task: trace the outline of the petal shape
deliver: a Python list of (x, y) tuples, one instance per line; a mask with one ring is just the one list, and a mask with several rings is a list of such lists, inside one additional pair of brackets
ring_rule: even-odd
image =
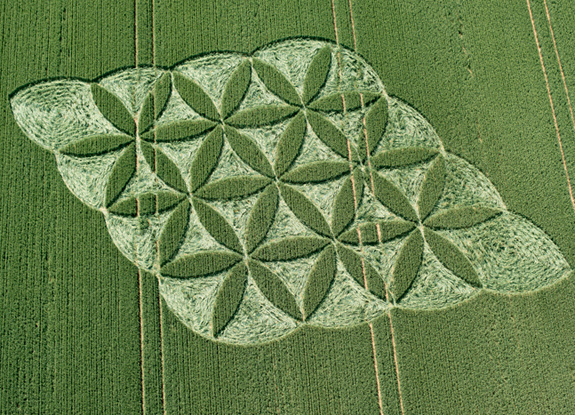
[(135, 140), (132, 136), (126, 135), (96, 135), (87, 137), (69, 144), (59, 150), (62, 154), (85, 157), (103, 154), (120, 149)]
[(336, 263), (336, 259), (335, 248), (331, 244), (325, 248), (316, 261), (310, 273), (304, 290), (303, 299), (304, 320), (309, 318), (321, 303), (329, 290), (334, 279), (337, 268)]
[(138, 197), (131, 197), (115, 203), (108, 209), (108, 212), (121, 216), (132, 217), (150, 215), (163, 212), (172, 209), (183, 200), (183, 196), (172, 192), (166, 192), (162, 191), (157, 193), (149, 192), (138, 195)]
[(251, 276), (264, 296), (276, 307), (289, 315), (296, 320), (302, 320), (302, 316), (298, 306), (293, 295), (287, 288), (281, 279), (277, 276), (267, 267), (257, 261), (249, 260), (248, 264)]
[(156, 121), (165, 107), (168, 100), (171, 94), (171, 78), (170, 73), (164, 73), (155, 83), (153, 87), (148, 94), (145, 99), (139, 114), (138, 121), (138, 130), (140, 134), (146, 132), (149, 128), (153, 126), (155, 119)]
[(171, 95), (172, 87), (172, 81), (170, 73), (166, 72), (159, 79), (154, 86), (154, 118), (157, 120), (165, 108), (165, 107)]
[(150, 144), (144, 141), (140, 141), (140, 147), (144, 156), (144, 157), (150, 168), (152, 172), (156, 172), (156, 149)]
[(424, 228), (425, 239), (431, 249), (442, 264), (456, 275), (474, 287), (481, 288), (482, 284), (475, 270), (467, 257), (451, 242), (442, 236), (428, 228)]
[(232, 126), (240, 128), (256, 128), (274, 125), (290, 117), (300, 110), (298, 107), (287, 105), (267, 105), (247, 109), (237, 112), (226, 120), (226, 123)]
[(426, 219), (423, 225), (436, 229), (458, 229), (471, 227), (489, 220), (502, 213), (501, 210), (480, 206), (463, 206), (440, 212)]
[(221, 179), (211, 182), (197, 190), (195, 195), (204, 199), (211, 200), (222, 200), (243, 199), (259, 191), (272, 182), (269, 178), (258, 176), (235, 176)]
[(116, 215), (130, 217), (136, 217), (138, 214), (138, 201), (136, 197), (132, 197), (127, 199), (117, 202), (113, 204), (108, 208), (108, 212)]
[(195, 254), (182, 256), (174, 261), (164, 266), (161, 270), (161, 274), (168, 277), (179, 278), (190, 278), (201, 277), (215, 274), (230, 268), (241, 261), (242, 257), (235, 253), (215, 251), (206, 251)]
[(112, 205), (123, 191), (134, 174), (136, 170), (136, 158), (135, 143), (131, 143), (128, 147), (124, 149), (122, 153), (115, 163), (106, 185), (105, 204), (107, 208)]
[(336, 237), (348, 227), (355, 217), (356, 205), (353, 185), (351, 177), (350, 175), (343, 183), (334, 201), (333, 210), (331, 220), (331, 226), (333, 234)]
[(372, 170), (373, 185), (376, 198), (386, 207), (391, 211), (405, 219), (415, 222), (418, 222), (418, 218), (417, 214), (404, 194), (396, 186), (376, 172)]
[(142, 135), (142, 139), (152, 142), (169, 142), (182, 141), (198, 137), (208, 132), (215, 127), (217, 123), (209, 120), (201, 119), (200, 120), (188, 121), (182, 121), (160, 126)]
[(233, 73), (227, 83), (222, 98), (222, 106), (221, 108), (222, 118), (225, 119), (235, 111), (242, 101), (250, 83), (251, 77), (251, 66), (250, 61), (245, 59)]
[(185, 198), (182, 195), (171, 192), (159, 192), (155, 194), (156, 198), (155, 202), (156, 206), (156, 213), (162, 213), (176, 206), (180, 202)]
[(154, 214), (156, 211), (156, 195), (151, 192), (147, 192), (142, 194), (139, 194), (137, 198), (138, 202), (138, 212), (140, 216), (144, 216)]
[(422, 221), (426, 218), (433, 209), (441, 196), (445, 185), (445, 180), (446, 170), (444, 158), (442, 156), (438, 156), (426, 173), (418, 198), (418, 204), (419, 216)]
[(392, 282), (390, 288), (396, 302), (400, 300), (408, 289), (410, 288), (418, 272), (421, 265), (423, 252), (424, 243), (420, 230), (414, 230), (404, 243), (399, 253), (399, 255), (392, 269)]
[(371, 158), (371, 166), (378, 169), (383, 168), (393, 168), (402, 167), (424, 162), (437, 155), (438, 151), (434, 149), (423, 147), (409, 147), (407, 148), (396, 149), (383, 151), (379, 153)]
[(385, 97), (381, 97), (369, 110), (366, 115), (365, 120), (367, 143), (370, 155), (374, 153), (385, 131), (388, 118), (388, 104)]
[(360, 286), (368, 290), (381, 299), (386, 299), (386, 291), (385, 284), (382, 278), (373, 267), (358, 254), (351, 249), (347, 248), (340, 244), (337, 244), (337, 252), (340, 259), (349, 273), (357, 282)]
[(156, 147), (155, 152), (156, 173), (161, 180), (174, 189), (186, 194), (188, 191), (186, 184), (182, 176), (180, 171), (172, 160), (160, 149)]
[(225, 126), (224, 129), (228, 142), (236, 154), (247, 164), (253, 169), (266, 176), (273, 178), (274, 176), (273, 170), (270, 163), (264, 154), (253, 140), (247, 136), (239, 133), (238, 131), (231, 127)]
[(127, 134), (134, 136), (136, 133), (136, 127), (135, 122), (132, 116), (118, 97), (96, 83), (92, 83), (91, 86), (91, 91), (94, 102), (104, 117), (110, 121), (115, 127)]
[(277, 145), (276, 149), (274, 169), (277, 176), (280, 177), (289, 169), (297, 157), (303, 143), (307, 128), (307, 123), (304, 114), (300, 112), (292, 119), (281, 136)]
[(353, 190), (355, 194), (354, 196), (356, 208), (363, 203), (363, 199), (365, 183), (363, 179), (363, 171), (357, 166), (353, 171)]
[(367, 106), (380, 97), (382, 95), (369, 92), (364, 92), (362, 93), (353, 91), (355, 92), (348, 92), (331, 94), (315, 100), (307, 105), (308, 108), (318, 111), (327, 112), (336, 112), (340, 113), (344, 112), (344, 103), (346, 111), (352, 111), (362, 107), (361, 100), (363, 96), (363, 105)]
[(202, 87), (192, 80), (177, 72), (173, 72), (174, 85), (176, 89), (185, 102), (196, 112), (202, 116), (213, 121), (219, 121), (221, 117), (215, 105), (211, 99), (203, 89)]
[(324, 160), (307, 164), (296, 168), (284, 174), (281, 178), (284, 181), (292, 183), (318, 183), (333, 180), (350, 173), (350, 166), (348, 162), (342, 161), (330, 161)]
[(190, 204), (188, 201), (184, 201), (171, 213), (160, 235), (158, 246), (160, 266), (162, 266), (174, 258), (183, 242), (189, 225), (190, 211)]
[[(381, 240), (381, 242), (386, 242), (394, 239), (407, 233), (415, 228), (415, 224), (413, 222), (398, 220), (393, 220), (391, 221), (383, 221), (379, 222), (379, 237)], [(363, 238), (363, 232), (362, 235)]]
[(331, 235), (329, 225), (317, 207), (305, 196), (302, 193), (290, 186), (280, 183), (280, 191), (283, 199), (294, 214), (301, 222), (319, 234), (330, 237)]
[(331, 49), (329, 46), (325, 46), (316, 53), (311, 62), (305, 77), (303, 88), (302, 99), (304, 105), (307, 105), (319, 92), (327, 80), (331, 64)]
[(218, 211), (206, 203), (196, 198), (193, 198), (193, 206), (201, 223), (208, 233), (217, 241), (228, 248), (239, 253), (243, 253), (243, 248), (235, 232), (231, 226)]
[[(365, 245), (372, 245), (392, 240), (407, 233), (415, 228), (415, 224), (413, 222), (401, 220), (392, 220), (390, 221), (382, 221), (378, 224), (374, 223), (368, 223), (360, 225), (359, 229), (361, 234), (361, 243)], [(359, 237), (357, 228), (352, 228), (352, 229), (340, 235), (338, 239), (342, 242), (357, 245), (359, 244)]]
[(276, 186), (272, 185), (267, 187), (261, 194), (251, 210), (247, 223), (245, 233), (245, 239), (246, 251), (250, 253), (261, 243), (266, 236), (273, 222), (278, 207), (279, 195)]
[(253, 58), (253, 67), (262, 81), (270, 91), (289, 104), (298, 106), (302, 104), (299, 95), (291, 83), (274, 67), (256, 58)]
[(194, 192), (205, 183), (217, 165), (221, 154), (224, 142), (222, 129), (218, 126), (206, 137), (197, 151), (191, 166), (190, 175), (190, 188), (191, 192)]
[(243, 262), (237, 264), (231, 269), (229, 274), (224, 280), (217, 293), (211, 320), (212, 334), (215, 338), (224, 329), (234, 316), (243, 298), (247, 282), (248, 272), (247, 266)]
[(307, 119), (313, 130), (320, 140), (335, 152), (347, 160), (349, 156), (348, 151), (347, 140), (343, 133), (337, 128), (327, 119), (323, 116), (313, 111), (306, 111)]
[(292, 238), (287, 238), (277, 241), (269, 243), (257, 249), (252, 255), (253, 258), (266, 262), (281, 261), (288, 261), (297, 259), (307, 257), (324, 248), (329, 242), (329, 240), (324, 238), (310, 237), (294, 237)]

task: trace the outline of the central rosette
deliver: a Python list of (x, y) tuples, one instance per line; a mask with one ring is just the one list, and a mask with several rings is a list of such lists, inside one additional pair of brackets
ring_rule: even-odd
[[(372, 268), (366, 282), (359, 255), (337, 241), (349, 228), (363, 199), (365, 178), (369, 176), (369, 156), (383, 136), (387, 119), (388, 103), (381, 85), (367, 67), (360, 67), (350, 54), (325, 43), (305, 44), (305, 59), (299, 55), (299, 67), (289, 63), (288, 48), (269, 48), (248, 57), (236, 55), (216, 55), (198, 59), (178, 67), (173, 73), (174, 95), (162, 113), (155, 128), (141, 134), (141, 150), (150, 168), (167, 184), (187, 196), (170, 215), (159, 238), (159, 258), (151, 268), (161, 275), (164, 290), (177, 290), (180, 282), (201, 278), (204, 285), (213, 279), (217, 286), (209, 322), (211, 334), (217, 336), (224, 330), (233, 331), (234, 320), (241, 320), (242, 303), (254, 306), (280, 330), (304, 321), (323, 325), (337, 315), (332, 325), (341, 325), (351, 319), (364, 319), (387, 308), (385, 284)], [(190, 166), (158, 169), (156, 158), (163, 152), (170, 161), (169, 151), (180, 142), (196, 143), (190, 154)], [(340, 68), (353, 64), (355, 70), (363, 71), (363, 79), (343, 80)], [(349, 312), (350, 305), (357, 315), (344, 316), (342, 311)], [(126, 203), (120, 200), (109, 207), (113, 213), (117, 204)], [(189, 178), (176, 173), (189, 170)], [(174, 117), (186, 118), (174, 124)], [(254, 321), (254, 314), (243, 317)]]

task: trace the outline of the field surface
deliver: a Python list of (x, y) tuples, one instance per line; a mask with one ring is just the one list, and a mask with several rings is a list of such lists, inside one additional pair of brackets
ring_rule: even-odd
[[(571, 414), (575, 412), (575, 278), (569, 271), (575, 264), (575, 56), (574, 3), (549, 0), (516, 0), (505, 2), (450, 0), (436, 2), (381, 0), (202, 0), (103, 0), (87, 1), (1, 0), (0, 15), (0, 413), (45, 414), (456, 414)], [(119, 179), (94, 197), (105, 205), (89, 205), (64, 179), (63, 156), (36, 144), (23, 129), (21, 113), (15, 103), (21, 91), (42, 81), (78, 79), (87, 84), (115, 71), (155, 67), (172, 74), (173, 90), (206, 119), (215, 118), (203, 155), (208, 165), (221, 129), (227, 138), (216, 153), (238, 155), (253, 180), (235, 184), (241, 193), (260, 194), (257, 223), (271, 231), (277, 199), (303, 223), (309, 243), (323, 244), (305, 254), (317, 262), (301, 295), (290, 295), (290, 281), (269, 278), (273, 251), (255, 247), (269, 242), (256, 226), (240, 221), (249, 231), (243, 249), (231, 226), (223, 224), (208, 190), (227, 195), (234, 187), (203, 186), (207, 177), (170, 178), (172, 162), (163, 168), (159, 129), (148, 144), (140, 136), (142, 113), (131, 137), (122, 129), (124, 154), (134, 154), (136, 171), (144, 159), (171, 189), (182, 183), (190, 202), (180, 202), (156, 248), (161, 272), (179, 282), (177, 272), (215, 273), (225, 254), (191, 266), (176, 251), (190, 242), (178, 229), (189, 229), (190, 210), (219, 244), (238, 258), (224, 283), (211, 321), (203, 326), (182, 312), (167, 283), (159, 287), (155, 265), (137, 267), (120, 249), (106, 209), (118, 209), (121, 190), (130, 187)], [(309, 132), (336, 153), (330, 166), (350, 166), (351, 170), (333, 174), (342, 190), (333, 203), (347, 199), (352, 211), (335, 210), (328, 223), (300, 196), (314, 197), (293, 169), (283, 175), (293, 161), (266, 165), (236, 131), (255, 121), (240, 119), (241, 104), (213, 105), (185, 81), (184, 63), (190, 58), (224, 52), (251, 63), (251, 76), (291, 105), (289, 87), (281, 88), (260, 47), (303, 40), (321, 45), (302, 88), (297, 87), (292, 127), (306, 114)], [(429, 164), (412, 220), (382, 174), (366, 169), (368, 159), (380, 167), (395, 164), (380, 154), (352, 157), (350, 140), (340, 148), (325, 120), (339, 120), (316, 109), (332, 78), (342, 83), (340, 49), (345, 56), (361, 56), (385, 86), (385, 93), (345, 96), (350, 114), (353, 101), (362, 112), (367, 142), (379, 124), (370, 122), (369, 110), (385, 99), (407, 104), (434, 128), (441, 144), (410, 157)], [(499, 254), (489, 266), (508, 263), (507, 281), (527, 281), (520, 290), (515, 283), (500, 289), (478, 266), (484, 257), (472, 257), (473, 245), (446, 245), (444, 235), (456, 235), (433, 217), (446, 177), (444, 162), (467, 166), (495, 200), (478, 227), (508, 217), (527, 228), (514, 228), (518, 249), (508, 248), (503, 238), (472, 240)], [(368, 246), (368, 224), (354, 228), (350, 218), (360, 218), (357, 185), (364, 175), (369, 190), (409, 227), (412, 250), (394, 254), (393, 279), (369, 287)], [(338, 285), (340, 270), (376, 304), (399, 304), (380, 308), (361, 321), (336, 324), (323, 312), (329, 287)], [(245, 311), (233, 290), (240, 286), (281, 310), (283, 330), (258, 342), (234, 318)], [(415, 293), (427, 259), (433, 256), (442, 273), (470, 289), (453, 300), (419, 300)], [(364, 229), (363, 243), (344, 242), (345, 230)], [(215, 91), (235, 104), (250, 94)], [(118, 126), (122, 118), (103, 104), (99, 109)], [(146, 203), (134, 199), (137, 220)], [(237, 85), (247, 64), (235, 70)], [(417, 248), (419, 235), (425, 235), (425, 249)], [(162, 89), (156, 88), (152, 100), (157, 104)], [(67, 152), (91, 152), (78, 145)], [(144, 152), (154, 144), (153, 160)], [(382, 244), (380, 225), (375, 241)]]

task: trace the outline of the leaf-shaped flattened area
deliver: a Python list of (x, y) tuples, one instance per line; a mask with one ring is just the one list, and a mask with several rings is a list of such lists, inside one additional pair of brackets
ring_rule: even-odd
[(217, 165), (223, 148), (223, 133), (221, 127), (218, 126), (206, 137), (197, 151), (190, 170), (190, 188), (191, 192), (194, 192), (205, 183)]
[(415, 222), (417, 222), (418, 218), (416, 213), (406, 196), (396, 186), (373, 170), (371, 175), (373, 180), (373, 185), (375, 196), (381, 203), (391, 211), (405, 219)]
[(192, 80), (177, 72), (173, 73), (174, 84), (175, 88), (186, 103), (196, 112), (200, 115), (213, 121), (220, 121), (220, 115), (215, 105), (211, 99), (203, 89), (202, 87)]
[(277, 176), (279, 177), (285, 173), (291, 166), (299, 153), (304, 140), (307, 128), (307, 124), (304, 113), (300, 112), (292, 119), (279, 139), (276, 149), (274, 169)]
[(163, 110), (171, 94), (171, 78), (169, 73), (165, 73), (155, 82), (154, 86), (147, 95), (141, 108), (138, 120), (138, 130), (140, 134), (146, 132), (153, 124)]
[(201, 223), (208, 233), (217, 241), (228, 248), (239, 253), (243, 253), (243, 248), (235, 232), (231, 226), (220, 213), (206, 203), (196, 198), (193, 198), (193, 206)]
[(384, 282), (382, 278), (372, 266), (367, 261), (363, 260), (356, 252), (351, 249), (347, 248), (340, 244), (338, 244), (337, 249), (338, 256), (351, 276), (355, 279), (360, 286), (367, 289), (381, 299), (386, 299), (386, 290)]
[(307, 107), (316, 111), (329, 112), (338, 112), (340, 113), (344, 111), (344, 104), (346, 111), (352, 111), (362, 107), (361, 99), (363, 95), (363, 105), (367, 106), (380, 97), (382, 95), (369, 92), (345, 92), (343, 93), (337, 93), (328, 95), (313, 101)]
[(422, 221), (426, 218), (433, 209), (443, 192), (445, 181), (446, 170), (444, 158), (442, 156), (438, 156), (426, 173), (418, 198), (418, 203), (419, 216)]
[(213, 275), (228, 269), (241, 261), (242, 257), (237, 254), (229, 252), (211, 251), (206, 251), (194, 254), (182, 256), (174, 261), (167, 264), (161, 270), (161, 274), (168, 277), (179, 278), (192, 278)]
[(373, 154), (377, 146), (384, 134), (386, 128), (388, 117), (388, 104), (385, 97), (381, 97), (368, 111), (365, 118), (367, 141), (369, 150), (369, 154)]
[(160, 149), (156, 147), (156, 157), (155, 161), (156, 165), (156, 173), (161, 180), (174, 189), (186, 194), (188, 191), (186, 184), (182, 176), (180, 171), (171, 159)]
[(217, 125), (214, 121), (203, 119), (188, 121), (180, 121), (160, 126), (152, 130), (147, 132), (141, 136), (144, 140), (152, 142), (170, 142), (188, 140), (199, 136), (209, 131)]
[[(386, 242), (403, 235), (415, 228), (415, 224), (413, 222), (401, 220), (391, 220), (389, 221), (382, 221), (378, 224), (374, 223), (368, 223), (360, 225), (359, 229), (361, 236), (361, 243), (367, 245), (372, 245), (380, 242)], [(354, 228), (340, 235), (339, 241), (355, 245), (359, 245), (359, 236), (357, 228)]]
[(83, 157), (93, 156), (103, 154), (120, 149), (134, 140), (133, 136), (123, 135), (94, 135), (69, 144), (59, 150), (61, 154)]
[(351, 177), (351, 176), (345, 180), (336, 197), (334, 202), (331, 223), (333, 235), (336, 237), (347, 228), (347, 227), (353, 220), (355, 216), (355, 209), (356, 211), (354, 190)]
[(108, 208), (108, 212), (121, 216), (135, 217), (139, 215), (141, 216), (152, 215), (156, 213), (162, 213), (173, 208), (180, 203), (183, 199), (182, 195), (171, 192), (160, 191), (159, 193), (148, 192), (140, 194), (136, 197), (133, 196), (127, 199), (115, 203)]
[(133, 197), (117, 202), (113, 204), (108, 208), (108, 212), (119, 216), (136, 217), (138, 214), (138, 201), (136, 197)]
[(267, 105), (247, 109), (237, 112), (226, 120), (226, 123), (237, 128), (256, 128), (274, 125), (288, 118), (298, 112), (300, 108), (289, 105)]
[(327, 119), (323, 116), (313, 111), (307, 111), (307, 118), (313, 130), (320, 140), (335, 152), (346, 159), (348, 159), (348, 151), (347, 140), (343, 133), (337, 128)]
[(280, 183), (280, 191), (283, 199), (294, 214), (301, 222), (319, 234), (326, 236), (331, 236), (330, 228), (324, 217), (315, 205), (305, 196), (302, 193), (290, 186)]
[(236, 129), (226, 126), (223, 128), (228, 142), (236, 154), (247, 164), (253, 169), (266, 176), (273, 178), (274, 174), (271, 165), (265, 155), (255, 142), (247, 136), (239, 133)]
[(393, 220), (391, 221), (383, 221), (379, 222), (379, 237), (381, 238), (381, 242), (386, 242), (396, 238), (407, 233), (415, 228), (415, 224), (412, 222), (400, 220)]
[(160, 264), (162, 266), (172, 259), (177, 253), (185, 237), (189, 225), (190, 209), (190, 203), (186, 201), (180, 204), (170, 215), (160, 235), (158, 248)]
[(299, 96), (292, 84), (288, 81), (284, 75), (272, 66), (254, 57), (252, 65), (259, 77), (269, 90), (287, 103), (298, 106), (302, 104)]
[(242, 262), (236, 265), (231, 269), (229, 274), (224, 280), (216, 296), (211, 322), (212, 330), (212, 335), (215, 337), (226, 327), (235, 314), (243, 298), (247, 281), (248, 273), (247, 266)]
[(462, 206), (440, 212), (426, 219), (424, 225), (428, 226), (435, 229), (458, 229), (471, 227), (484, 222), (500, 214), (501, 210), (491, 208), (482, 206)]
[(156, 82), (154, 86), (154, 118), (157, 119), (160, 115), (164, 109), (171, 95), (171, 75), (169, 72), (165, 72)]
[(442, 264), (457, 276), (476, 288), (481, 288), (482, 284), (477, 274), (468, 258), (452, 243), (442, 236), (428, 228), (424, 228), (425, 239), (431, 249)]
[(276, 186), (271, 185), (266, 188), (259, 197), (251, 210), (247, 223), (245, 233), (245, 241), (247, 253), (250, 253), (257, 247), (266, 236), (273, 222), (278, 207), (279, 195)]
[(249, 86), (251, 77), (251, 66), (250, 61), (246, 59), (235, 70), (226, 84), (222, 98), (222, 102), (221, 111), (223, 119), (227, 118), (240, 104)]
[(325, 83), (329, 73), (331, 62), (331, 49), (329, 46), (325, 46), (317, 52), (309, 66), (304, 82), (302, 98), (304, 105), (308, 104), (318, 93)]
[(139, 194), (137, 198), (138, 202), (138, 208), (139, 212), (138, 212), (140, 216), (145, 216), (153, 214), (156, 212), (156, 195), (150, 191), (145, 193)]
[(157, 213), (162, 213), (174, 207), (183, 200), (184, 196), (170, 192), (162, 192), (157, 192), (155, 201), (156, 205), (156, 209)]
[(269, 268), (257, 261), (253, 260), (249, 260), (248, 265), (251, 277), (253, 278), (261, 292), (274, 306), (286, 313), (296, 320), (302, 320), (302, 316), (294, 297), (292, 294), (278, 276), (273, 273)]
[(207, 184), (196, 191), (195, 195), (204, 199), (211, 200), (220, 200), (243, 199), (259, 191), (272, 182), (269, 178), (258, 176), (253, 176), (236, 176), (224, 178)]
[(91, 83), (91, 91), (94, 102), (104, 117), (110, 121), (114, 126), (125, 133), (134, 136), (136, 133), (136, 127), (135, 122), (132, 116), (118, 97), (96, 83)]
[(318, 183), (333, 180), (350, 173), (350, 166), (348, 162), (340, 161), (330, 161), (324, 160), (307, 164), (296, 168), (284, 174), (281, 178), (284, 181), (292, 183)]
[(362, 204), (363, 200), (364, 191), (365, 183), (363, 179), (363, 171), (357, 166), (353, 171), (352, 176), (353, 183), (354, 201), (355, 208)]
[(329, 242), (329, 240), (324, 238), (310, 237), (295, 237), (291, 238), (286, 238), (275, 242), (271, 242), (257, 249), (252, 255), (253, 258), (266, 262), (283, 261), (288, 261), (297, 259), (307, 257), (320, 250), (326, 246)]
[(335, 277), (337, 268), (336, 263), (336, 256), (334, 246), (330, 244), (323, 251), (319, 256), (310, 273), (304, 290), (303, 301), (304, 319), (308, 319), (324, 299)]
[(133, 196), (127, 199), (115, 203), (108, 208), (108, 212), (121, 216), (126, 216), (131, 217), (151, 215), (157, 213), (162, 213), (173, 208), (180, 203), (183, 199), (182, 195), (171, 192), (160, 191), (159, 193), (148, 192), (141, 194), (136, 197)]
[(381, 168), (393, 168), (402, 167), (424, 162), (438, 154), (438, 151), (434, 149), (423, 147), (408, 147), (410, 148), (405, 148), (382, 151), (371, 158), (371, 166), (378, 169)]
[(150, 144), (144, 141), (140, 141), (140, 149), (141, 149), (145, 159), (149, 166), (151, 170), (151, 171), (155, 172), (156, 168), (156, 151), (154, 147)]
[(113, 167), (106, 186), (105, 201), (106, 208), (110, 206), (115, 202), (126, 186), (136, 171), (136, 148), (134, 142), (124, 149), (122, 153), (115, 163)]
[(414, 230), (404, 243), (399, 253), (399, 255), (392, 269), (392, 281), (390, 289), (394, 297), (396, 302), (400, 300), (405, 293), (411, 286), (418, 272), (421, 265), (423, 252), (424, 243), (420, 230)]

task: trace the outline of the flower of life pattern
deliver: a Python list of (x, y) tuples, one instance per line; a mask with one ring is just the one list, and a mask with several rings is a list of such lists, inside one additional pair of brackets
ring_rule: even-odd
[(492, 182), (468, 162), (446, 151), (432, 126), (408, 104), (387, 94), (376, 72), (356, 53), (328, 42), (304, 39), (292, 39), (268, 45), (248, 55), (237, 53), (215, 53), (193, 58), (170, 69), (129, 68), (90, 82), (71, 79), (44, 81), (21, 89), (10, 98), (15, 119), (28, 137), (55, 154), (58, 168), (68, 188), (83, 202), (103, 213), (110, 236), (120, 251), (139, 268), (156, 274), (162, 296), (178, 318), (193, 331), (208, 338), (235, 344), (255, 344), (277, 339), (304, 325), (338, 328), (373, 320), (391, 308), (432, 309), (454, 305), (485, 290), (513, 293), (526, 292), (550, 285), (571, 272), (568, 263), (548, 236), (529, 221), (507, 210)]

